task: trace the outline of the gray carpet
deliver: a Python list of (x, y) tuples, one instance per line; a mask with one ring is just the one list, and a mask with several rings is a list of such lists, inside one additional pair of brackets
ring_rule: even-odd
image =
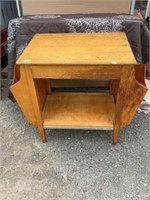
[(3, 89), (0, 104), (0, 128), (1, 126), (0, 139), (0, 197), (1, 200), (125, 200), (150, 200), (150, 115), (141, 114), (137, 114), (131, 124), (120, 132), (119, 143), (115, 146), (111, 144), (111, 136), (112, 132), (108, 131), (68, 130), (47, 130), (47, 143), (43, 144), (36, 128), (28, 123), (16, 103), (12, 103), (10, 100), (3, 96)]

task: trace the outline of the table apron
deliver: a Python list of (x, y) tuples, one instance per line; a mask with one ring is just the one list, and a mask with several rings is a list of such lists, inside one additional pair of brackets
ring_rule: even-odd
[(31, 66), (26, 66), (31, 68), (32, 77), (35, 79), (49, 79), (47, 78), (56, 79), (120, 79), (122, 71), (122, 65), (98, 66), (80, 66), (76, 65), (70, 66), (47, 66), (33, 65), (29, 65)]

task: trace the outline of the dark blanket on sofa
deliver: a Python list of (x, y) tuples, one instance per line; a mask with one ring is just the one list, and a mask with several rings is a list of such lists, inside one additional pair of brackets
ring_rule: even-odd
[(26, 16), (10, 20), (8, 28), (8, 40), (7, 44), (8, 60), (8, 81), (10, 85), (13, 78), (13, 71), (15, 62), (21, 54), (36, 32), (37, 33), (72, 33), (77, 32), (75, 33), (81, 32), (115, 32), (122, 31), (126, 33), (127, 37), (132, 49), (136, 59), (138, 63), (147, 63), (149, 60), (150, 49), (149, 45), (150, 33), (144, 21), (134, 16), (121, 14), (74, 14), (70, 15), (38, 15)]

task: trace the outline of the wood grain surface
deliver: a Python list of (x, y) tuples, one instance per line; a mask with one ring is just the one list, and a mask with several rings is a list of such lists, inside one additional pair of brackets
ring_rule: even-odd
[(47, 98), (46, 103), (44, 107), (43, 114), (44, 124), (44, 128), (49, 128), (53, 127), (58, 128), (88, 128), (97, 129), (95, 128), (104, 129), (106, 128), (113, 129), (113, 125), (115, 109), (114, 101), (113, 96), (107, 95), (109, 94), (91, 93), (54, 93), (46, 97)]
[(87, 34), (80, 33), (50, 34), (36, 34), (32, 40), (22, 54), (16, 64), (77, 64), (132, 64), (136, 64), (136, 61), (129, 44), (126, 36), (124, 32), (114, 32), (112, 33), (85, 33)]

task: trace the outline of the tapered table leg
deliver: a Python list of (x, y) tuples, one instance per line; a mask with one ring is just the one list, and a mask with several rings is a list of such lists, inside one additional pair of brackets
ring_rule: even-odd
[(118, 143), (118, 139), (120, 128), (117, 124), (114, 128), (113, 136), (112, 141), (114, 145)]
[(44, 130), (43, 126), (38, 126), (38, 129), (43, 143), (45, 143), (47, 141), (46, 138), (45, 130)]

